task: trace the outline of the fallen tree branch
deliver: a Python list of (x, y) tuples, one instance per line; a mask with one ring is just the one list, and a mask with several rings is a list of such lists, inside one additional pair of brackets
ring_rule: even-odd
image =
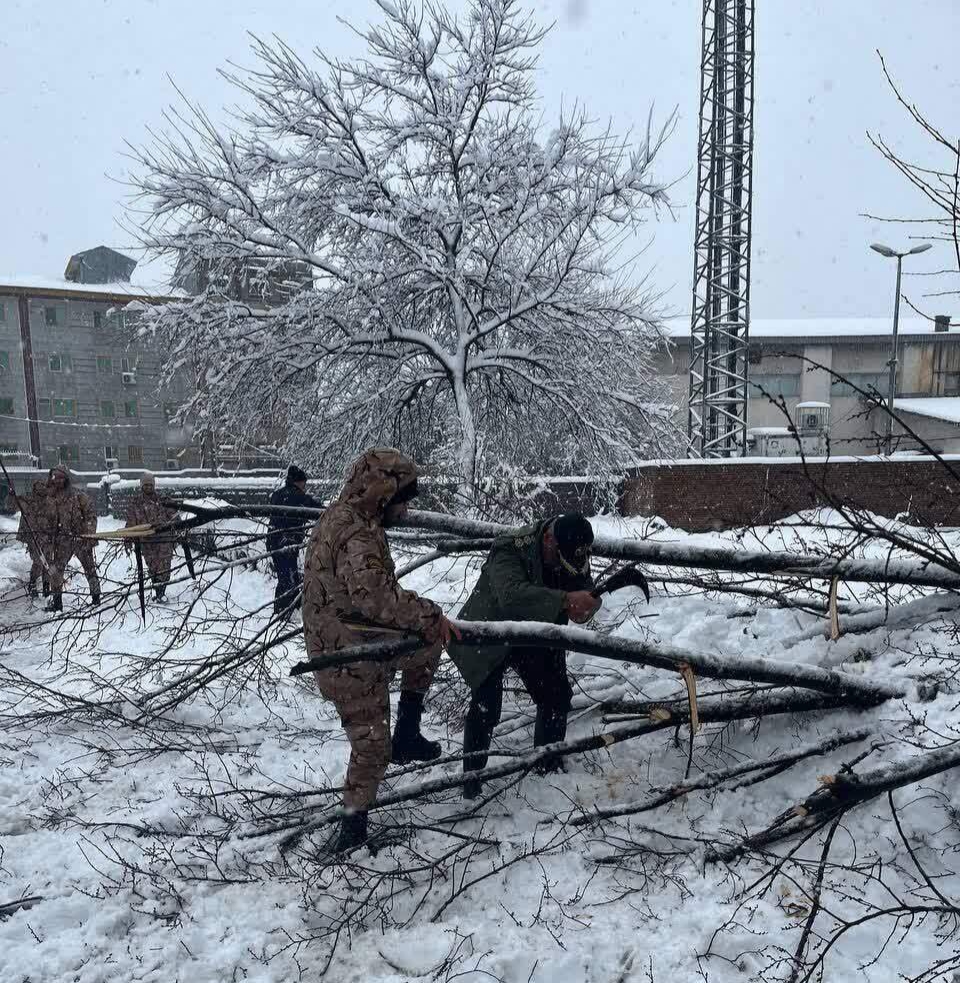
[[(658, 705), (645, 722), (535, 749), (527, 753), (479, 770), (447, 776), (405, 787), (381, 796), (369, 808), (374, 811), (462, 786), (465, 781), (475, 779), (483, 782), (528, 772), (539, 763), (574, 754), (606, 749), (621, 742), (687, 724), (690, 720), (689, 708), (685, 701), (674, 709), (670, 703)], [(761, 692), (756, 698), (750, 696), (731, 699), (720, 696), (700, 700), (698, 710), (701, 723), (719, 723), (813, 710), (850, 707), (850, 702), (840, 695), (829, 696), (787, 689)], [(296, 818), (270, 817), (280, 821), (264, 829), (242, 834), (242, 838), (257, 838), (293, 830), (279, 845), (286, 850), (304, 835), (336, 821), (349, 813), (344, 808), (329, 808), (312, 820), (300, 815)]]
[(843, 746), (865, 740), (874, 733), (873, 729), (864, 727), (856, 730), (838, 732), (821, 741), (800, 746), (788, 752), (758, 761), (754, 760), (739, 763), (730, 767), (706, 772), (697, 777), (663, 789), (656, 789), (644, 799), (605, 808), (597, 808), (569, 820), (572, 825), (577, 826), (595, 823), (607, 819), (650, 811), (693, 792), (716, 787), (734, 778), (760, 771), (778, 770), (811, 757), (823, 755)]
[(915, 784), (925, 779), (960, 766), (960, 742), (858, 774), (843, 769), (835, 775), (824, 776), (821, 786), (803, 801), (778, 815), (767, 828), (736, 843), (710, 851), (706, 858), (709, 862), (733, 860), (746, 853), (824, 826), (840, 814), (893, 790)]

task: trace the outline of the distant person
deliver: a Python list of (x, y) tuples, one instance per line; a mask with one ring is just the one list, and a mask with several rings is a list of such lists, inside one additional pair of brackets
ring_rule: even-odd
[[(593, 585), (590, 569), (590, 558), (594, 535), (589, 521), (580, 513), (566, 513), (496, 539), (474, 589), (459, 616), (466, 621), (536, 621), (563, 625), (570, 619), (580, 624), (590, 620), (602, 603), (589, 592)], [(501, 717), (504, 673), (513, 668), (536, 705), (534, 747), (564, 741), (573, 692), (567, 675), (565, 650), (542, 646), (515, 646), (504, 644), (469, 645), (458, 642), (451, 644), (448, 652), (473, 692), (464, 727), (463, 753), (479, 755), (463, 764), (465, 774), (485, 767), (493, 732)], [(482, 783), (473, 778), (464, 784), (464, 798), (471, 799), (479, 797)], [(563, 767), (560, 761), (540, 767), (542, 772)]]
[[(295, 516), (275, 515), (270, 518), (266, 544), (277, 578), (274, 605), (274, 615), (278, 616), (286, 612), (291, 614), (298, 608), (302, 581), (302, 577), (299, 565), (299, 551), (306, 537), (308, 527), (312, 524), (310, 520)], [(284, 486), (273, 493), (270, 499), (270, 505), (305, 508), (319, 508), (321, 504), (306, 492), (308, 475), (296, 465), (291, 465), (287, 472)]]
[(42, 517), (41, 549), (50, 567), (49, 575), (52, 597), (46, 611), (62, 611), (62, 593), (66, 568), (71, 558), (76, 556), (82, 566), (89, 586), (91, 602), (95, 607), (101, 600), (100, 582), (95, 563), (94, 540), (82, 538), (96, 532), (97, 522), (95, 511), (88, 496), (72, 487), (70, 476), (66, 468), (58, 466), (50, 470), (40, 513)]
[(31, 597), (38, 597), (37, 581), (42, 580), (43, 596), (48, 596), (50, 592), (49, 579), (44, 566), (45, 559), (42, 553), (43, 501), (46, 490), (46, 482), (39, 480), (33, 483), (31, 494), (24, 496), (14, 496), (20, 508), (20, 517), (16, 539), (24, 543), (31, 561), (27, 590)]
[[(139, 494), (133, 496), (126, 512), (126, 527), (148, 524), (159, 525), (176, 519), (178, 512), (164, 505), (157, 494), (155, 476), (148, 471), (141, 477)], [(156, 542), (144, 541), (141, 546), (143, 559), (148, 571), (157, 601), (163, 601), (169, 580), (174, 546), (172, 537), (169, 541), (162, 539)]]

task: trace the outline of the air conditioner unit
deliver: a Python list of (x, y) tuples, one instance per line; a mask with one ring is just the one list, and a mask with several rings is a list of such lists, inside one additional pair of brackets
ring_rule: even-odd
[(106, 458), (105, 463), (108, 470), (117, 468), (119, 466), (119, 462), (118, 458)]
[(803, 418), (803, 426), (807, 429), (817, 429), (820, 425), (820, 418), (815, 414), (805, 414)]
[(176, 458), (172, 459), (167, 459), (165, 463), (165, 469), (169, 471), (173, 471), (180, 470), (180, 462)]
[(136, 385), (136, 372), (123, 372), (121, 375), (122, 384), (127, 385)]

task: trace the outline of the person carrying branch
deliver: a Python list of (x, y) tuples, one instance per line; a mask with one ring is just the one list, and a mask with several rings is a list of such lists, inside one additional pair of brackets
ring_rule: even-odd
[(69, 473), (65, 467), (58, 466), (51, 469), (40, 511), (41, 548), (50, 568), (51, 601), (46, 610), (51, 612), (62, 611), (62, 593), (66, 568), (71, 558), (76, 555), (83, 568), (88, 583), (92, 605), (100, 604), (100, 582), (95, 563), (93, 540), (83, 538), (96, 532), (97, 518), (89, 497), (72, 486)]
[[(555, 624), (586, 623), (602, 604), (591, 592), (590, 556), (594, 535), (589, 521), (580, 513), (567, 513), (527, 527), (496, 540), (482, 568), (478, 582), (460, 614), (462, 621), (537, 621)], [(517, 673), (536, 706), (534, 745), (538, 747), (564, 740), (573, 691), (566, 673), (566, 652), (560, 648), (490, 644), (477, 646), (458, 643), (451, 645), (448, 652), (473, 692), (464, 727), (464, 753), (478, 756), (464, 762), (464, 773), (485, 768), (493, 732), (501, 717), (504, 673), (509, 667)], [(464, 782), (464, 799), (476, 799), (482, 792), (482, 783), (474, 778)], [(561, 758), (542, 767), (541, 771), (562, 768)]]
[[(293, 609), (298, 603), (302, 582), (298, 554), (306, 535), (306, 523), (303, 518), (275, 514), (270, 519), (266, 544), (277, 578), (273, 613), (278, 616)], [(284, 486), (273, 493), (269, 502), (272, 506), (319, 508), (321, 504), (306, 492), (307, 474), (294, 464), (288, 468)]]
[[(341, 494), (326, 510), (309, 537), (304, 568), (303, 623), (307, 652), (311, 659), (352, 646), (411, 635), (425, 639), (423, 649), (388, 663), (363, 662), (314, 672), (321, 693), (335, 705), (351, 747), (342, 804), (349, 810), (330, 845), (333, 852), (343, 852), (367, 842), (367, 812), (389, 763), (433, 760), (441, 754), (440, 744), (425, 739), (419, 730), (424, 700), (438, 665), (442, 647), (448, 645), (455, 630), (438, 605), (399, 586), (384, 529), (402, 520), (418, 490), (416, 465), (394, 448), (371, 448), (351, 467)], [(389, 685), (396, 672), (401, 672), (401, 691), (395, 729), (391, 740)]]
[[(157, 493), (155, 476), (147, 471), (140, 479), (140, 493), (135, 495), (131, 499), (126, 512), (126, 527), (145, 525), (157, 526), (174, 520), (178, 515), (177, 511), (168, 507), (162, 503)], [(148, 571), (157, 601), (163, 601), (170, 574), (174, 545), (172, 540), (155, 542), (147, 540), (142, 543), (141, 547), (143, 559)], [(128, 550), (132, 548), (132, 543), (127, 543)]]
[(43, 527), (43, 498), (46, 491), (46, 483), (42, 481), (34, 481), (30, 495), (16, 497), (20, 510), (20, 517), (16, 539), (25, 544), (31, 563), (27, 588), (28, 596), (38, 597), (37, 580), (42, 579), (43, 596), (48, 596), (50, 591), (48, 576), (44, 566), (44, 558), (41, 552), (42, 544), (41, 532)]

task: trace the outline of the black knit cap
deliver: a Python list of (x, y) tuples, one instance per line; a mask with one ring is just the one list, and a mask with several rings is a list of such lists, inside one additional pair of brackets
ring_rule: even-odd
[(552, 531), (562, 558), (572, 567), (581, 569), (589, 562), (590, 550), (594, 540), (594, 532), (588, 520), (580, 513), (567, 513), (557, 517), (552, 524)]
[(306, 473), (296, 465), (292, 465), (288, 467), (286, 478), (286, 482), (290, 484), (307, 481), (308, 477)]

